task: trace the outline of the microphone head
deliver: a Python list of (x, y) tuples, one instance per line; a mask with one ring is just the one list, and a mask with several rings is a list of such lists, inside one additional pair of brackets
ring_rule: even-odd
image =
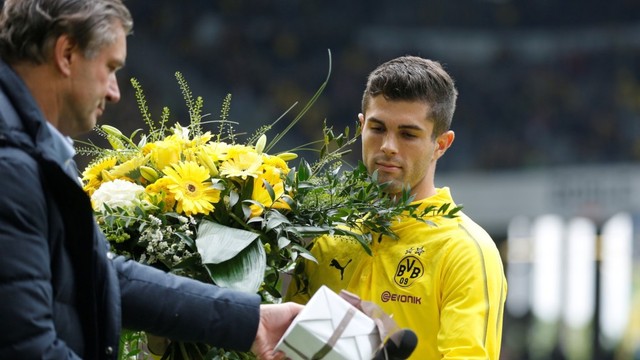
[(416, 347), (418, 342), (417, 335), (411, 329), (401, 329), (390, 335), (386, 342), (384, 344), (382, 348), (378, 350), (372, 360), (403, 360), (408, 358), (412, 354)]
[(388, 354), (390, 359), (406, 359), (412, 354), (415, 349), (417, 345), (418, 339), (416, 333), (409, 329), (401, 329), (391, 335), (387, 343), (393, 343), (394, 346), (386, 345)]

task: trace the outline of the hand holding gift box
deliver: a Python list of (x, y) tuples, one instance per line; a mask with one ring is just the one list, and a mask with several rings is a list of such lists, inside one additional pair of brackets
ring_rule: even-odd
[[(385, 359), (384, 342), (388, 334), (395, 333), (402, 335), (399, 342), (395, 339), (395, 344), (405, 344), (407, 330), (399, 330), (394, 321), (378, 307), (374, 304), (362, 301), (356, 296), (345, 291), (338, 295), (323, 285), (314, 295), (307, 304), (304, 310), (298, 315), (277, 345), (276, 350), (284, 351), (291, 360), (325, 359), (330, 360), (354, 360)], [(415, 342), (406, 356), (410, 354), (415, 346)]]

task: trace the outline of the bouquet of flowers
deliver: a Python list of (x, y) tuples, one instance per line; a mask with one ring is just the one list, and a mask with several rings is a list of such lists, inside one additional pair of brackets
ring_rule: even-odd
[[(270, 154), (272, 147), (301, 118), (325, 87), (326, 81), (284, 131), (276, 135), (271, 143), (267, 143), (267, 133), (275, 123), (261, 128), (241, 142), (229, 118), (230, 94), (223, 101), (220, 119), (205, 122), (202, 97), (194, 98), (181, 73), (175, 73), (190, 115), (189, 125), (169, 124), (170, 111), (165, 107), (159, 121), (152, 120), (140, 82), (132, 79), (139, 108), (149, 131), (145, 133), (138, 131), (127, 137), (114, 127), (105, 125), (95, 130), (109, 141), (111, 148), (101, 147), (87, 141), (78, 153), (92, 156), (93, 160), (82, 173), (83, 188), (90, 196), (97, 220), (115, 252), (166, 271), (222, 286), (260, 294), (265, 303), (281, 302), (282, 275), (292, 272), (299, 257), (312, 258), (306, 247), (309, 238), (330, 233), (350, 235), (359, 240), (367, 252), (372, 232), (393, 236), (389, 226), (396, 217), (408, 213), (420, 218), (407, 192), (400, 200), (382, 196), (383, 186), (370, 176), (362, 164), (349, 171), (342, 170), (341, 158), (357, 138), (359, 129), (349, 138), (349, 128), (337, 135), (324, 123), (321, 139), (315, 144), (321, 156), (312, 164), (301, 158), (294, 167), (295, 151)], [(162, 358), (251, 358), (250, 354), (234, 353), (200, 344), (172, 342)], [(139, 344), (148, 341), (144, 333), (124, 332), (121, 356), (126, 359), (142, 351)], [(421, 209), (420, 213), (435, 211), (450, 216), (458, 210), (445, 207), (438, 209)], [(203, 131), (205, 124), (217, 124), (218, 132)]]

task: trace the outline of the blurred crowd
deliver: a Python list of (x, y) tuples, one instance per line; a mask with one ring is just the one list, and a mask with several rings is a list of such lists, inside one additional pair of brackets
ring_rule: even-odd
[[(291, 120), (322, 84), (330, 69), (329, 83), (319, 99), (281, 146), (288, 149), (320, 138), (323, 120), (338, 130), (355, 125), (367, 74), (378, 64), (399, 55), (413, 54), (441, 61), (456, 80), (460, 94), (453, 126), (457, 139), (449, 155), (439, 162), (440, 171), (513, 169), (573, 164), (629, 163), (640, 160), (640, 39), (640, 2), (629, 0), (608, 1), (605, 6), (598, 0), (547, 1), (463, 0), (452, 2), (398, 1), (370, 1), (222, 0), (213, 2), (201, 0), (128, 0), (136, 23), (130, 40), (128, 64), (121, 74), (122, 102), (108, 111), (105, 121), (132, 130), (143, 126), (128, 78), (137, 77), (145, 90), (151, 112), (159, 117), (162, 106), (169, 106), (177, 119), (186, 117), (184, 101), (173, 75), (177, 70), (184, 74), (194, 94), (205, 98), (205, 111), (217, 118), (224, 95), (232, 94), (230, 119), (238, 122), (237, 129), (248, 132), (275, 120), (297, 102), (296, 106), (283, 117), (281, 128)], [(360, 158), (357, 145), (352, 159)]]

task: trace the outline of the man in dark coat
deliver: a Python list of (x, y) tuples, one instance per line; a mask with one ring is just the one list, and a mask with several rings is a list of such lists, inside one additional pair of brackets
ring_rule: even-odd
[(113, 359), (117, 357), (119, 333), (122, 326), (178, 340), (206, 342), (216, 346), (243, 351), (250, 349), (262, 359), (283, 358), (283, 353), (273, 353), (276, 342), (301, 308), (293, 304), (261, 305), (259, 296), (232, 291), (169, 274), (110, 254), (104, 237), (96, 225), (89, 200), (72, 171), (74, 152), (68, 137), (93, 129), (107, 102), (117, 102), (120, 96), (115, 72), (124, 65), (126, 56), (126, 37), (132, 29), (131, 15), (120, 0), (5, 0), (0, 21), (0, 188), (0, 359)]

